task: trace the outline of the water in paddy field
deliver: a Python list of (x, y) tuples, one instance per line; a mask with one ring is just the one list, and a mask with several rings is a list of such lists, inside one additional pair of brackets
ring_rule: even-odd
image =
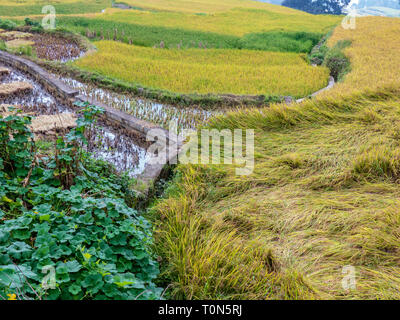
[(103, 103), (118, 110), (122, 111), (139, 119), (145, 120), (156, 124), (168, 130), (171, 121), (176, 121), (178, 129), (195, 129), (199, 124), (203, 124), (208, 121), (211, 117), (221, 113), (216, 111), (208, 111), (200, 108), (190, 107), (182, 108), (141, 99), (129, 94), (122, 94), (113, 92), (109, 90), (98, 88), (90, 84), (86, 84), (70, 78), (64, 77), (58, 77), (62, 82), (79, 91), (83, 95)]
[[(51, 109), (55, 108), (54, 112), (60, 112), (65, 111), (65, 107), (58, 104), (54, 98), (43, 89), (41, 85), (19, 71), (6, 67), (11, 71), (10, 74), (0, 78), (0, 83), (4, 84), (14, 82), (25, 82), (30, 84), (33, 88), (32, 92), (28, 94), (15, 95), (1, 99), (0, 103), (4, 104), (19, 105), (23, 105), (29, 107), (35, 107), (42, 106)], [(57, 111), (57, 106), (59, 108)]]
[[(132, 177), (136, 176), (142, 173), (149, 156), (143, 143), (139, 142), (134, 136), (127, 131), (119, 128), (116, 128), (104, 123), (98, 123), (97, 126), (88, 130), (88, 137), (89, 143), (87, 148), (96, 159), (102, 159), (114, 165), (119, 172), (126, 172)], [(9, 104), (20, 108), (27, 112), (31, 112), (35, 115), (49, 115), (67, 112), (76, 114), (78, 109), (72, 109), (60, 103), (38, 83), (31, 77), (6, 65), (6, 67), (11, 71), (9, 75), (0, 78), (0, 83), (8, 83), (16, 81), (30, 83), (34, 89), (31, 92), (18, 94), (11, 97), (0, 98), (0, 104)]]

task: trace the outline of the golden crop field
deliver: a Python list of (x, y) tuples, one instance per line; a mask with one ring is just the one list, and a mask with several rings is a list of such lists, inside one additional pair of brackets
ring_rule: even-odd
[(35, 5), (62, 4), (67, 4), (79, 2), (79, 0), (53, 0), (49, 1), (45, 0), (2, 0), (0, 5), (11, 6), (18, 6)]
[(323, 95), (338, 93), (345, 94), (358, 91), (371, 90), (388, 87), (397, 88), (400, 86), (400, 55), (393, 52), (400, 52), (400, 43), (399, 39), (400, 29), (400, 20), (378, 17), (364, 17), (356, 20), (356, 30), (344, 29), (340, 26), (336, 28), (332, 36), (329, 40), (328, 45), (333, 46), (337, 41), (344, 40), (350, 40), (352, 45), (344, 50), (345, 54), (350, 58), (351, 66), (351, 71), (346, 77), (344, 82), (337, 85), (333, 91)]
[(141, 8), (162, 10), (182, 12), (201, 13), (210, 13), (221, 12), (240, 7), (241, 8), (264, 8), (277, 13), (285, 13), (289, 12), (293, 14), (299, 14), (299, 11), (284, 7), (250, 0), (220, 0), (216, 1), (210, 0), (176, 0), (172, 1), (164, 0), (125, 0), (124, 3)]
[(242, 36), (248, 33), (275, 31), (296, 31), (322, 33), (326, 33), (336, 25), (343, 18), (336, 16), (311, 15), (304, 12), (292, 10), (288, 8), (280, 7), (277, 11), (273, 5), (265, 7), (265, 11), (262, 5), (257, 9), (239, 8), (235, 8), (225, 12), (218, 12), (214, 14), (200, 14), (179, 12), (130, 10), (109, 9), (103, 14), (96, 15), (99, 19), (106, 20), (137, 24), (141, 25), (166, 27), (211, 32), (229, 35)]
[(74, 62), (76, 66), (86, 70), (99, 72), (104, 75), (109, 76), (148, 87), (157, 88), (180, 93), (197, 93), (201, 94), (214, 93), (249, 94), (290, 95), (297, 97), (305, 96), (325, 86), (330, 72), (326, 68), (309, 66), (300, 54), (241, 50), (243, 51), (219, 49), (189, 49), (185, 50), (148, 48), (135, 46), (109, 41), (101, 41), (95, 43), (99, 51)]

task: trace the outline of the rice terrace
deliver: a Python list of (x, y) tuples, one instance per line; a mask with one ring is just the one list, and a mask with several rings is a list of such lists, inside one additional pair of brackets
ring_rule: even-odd
[[(354, 15), (354, 2), (333, 0), (121, 0), (1, 0), (0, 5), (0, 303), (12, 300), (162, 300), (164, 306), (153, 313), (176, 315), (177, 309), (167, 309), (169, 300), (234, 300), (400, 300), (400, 17), (361, 14), (366, 7)], [(222, 312), (237, 316), (246, 310), (225, 305), (219, 309), (204, 309), (204, 313)], [(400, 9), (398, 2), (377, 0), (379, 7), (392, 5), (390, 13)]]

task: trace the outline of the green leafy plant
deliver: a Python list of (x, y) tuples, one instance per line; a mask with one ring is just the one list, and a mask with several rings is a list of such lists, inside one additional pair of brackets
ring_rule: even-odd
[(342, 80), (345, 75), (349, 72), (351, 67), (350, 65), (350, 61), (347, 56), (343, 53), (343, 49), (349, 46), (352, 43), (349, 41), (339, 41), (335, 46), (331, 48), (326, 52), (325, 57), (323, 64), (330, 69), (331, 76), (332, 76), (338, 81)]
[[(16, 299), (160, 299), (162, 290), (153, 283), (158, 274), (158, 265), (149, 249), (152, 241), (151, 224), (135, 210), (129, 207), (124, 200), (125, 184), (103, 164), (93, 161), (81, 148), (86, 142), (85, 129), (91, 127), (101, 109), (87, 104), (80, 104), (82, 111), (76, 127), (63, 138), (58, 138), (54, 150), (48, 150), (54, 155), (38, 154), (28, 127), (30, 119), (26, 117), (12, 116), (0, 119), (0, 300), (15, 295)], [(52, 146), (42, 142), (39, 146), (41, 151)]]
[(0, 40), (0, 50), (6, 51), (7, 49), (7, 47), (4, 40)]
[(26, 26), (30, 26), (36, 30), (42, 30), (43, 28), (41, 24), (37, 21), (35, 21), (31, 19), (28, 17), (24, 19), (25, 24)]
[(72, 185), (75, 176), (80, 173), (80, 162), (82, 158), (82, 146), (89, 144), (85, 136), (85, 132), (92, 129), (95, 124), (96, 116), (102, 113), (103, 109), (88, 103), (76, 103), (77, 106), (82, 108), (81, 112), (83, 116), (77, 120), (77, 126), (64, 136), (59, 136), (56, 141), (55, 156), (53, 161), (55, 168), (55, 175), (57, 176), (64, 188), (68, 188)]
[(17, 25), (16, 23), (10, 20), (5, 19), (5, 20), (0, 19), (0, 29), (11, 30), (15, 29)]
[(10, 116), (0, 122), (0, 169), (5, 169), (13, 177), (17, 177), (26, 174), (31, 161), (33, 145), (32, 135), (30, 131), (27, 127), (31, 121), (30, 117)]

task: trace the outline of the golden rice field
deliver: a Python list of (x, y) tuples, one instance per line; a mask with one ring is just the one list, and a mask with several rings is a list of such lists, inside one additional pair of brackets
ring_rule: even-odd
[[(329, 15), (312, 15), (302, 11), (252, 0), (230, 0), (214, 1), (208, 0), (192, 1), (180, 0), (176, 1), (154, 0), (149, 1), (139, 0), (128, 0), (122, 2), (142, 10), (124, 10), (109, 8), (103, 13), (74, 13), (73, 16), (91, 17), (105, 20), (151, 26), (178, 28), (189, 30), (204, 31), (228, 35), (242, 36), (247, 33), (275, 31), (299, 31), (321, 33), (326, 33), (337, 24), (342, 18), (337, 16)], [(4, 0), (1, 5), (17, 6), (30, 5), (44, 5), (48, 2), (41, 0)], [(75, 4), (83, 0), (55, 0), (52, 4)]]
[(203, 94), (212, 93), (286, 95), (297, 97), (305, 96), (323, 87), (327, 84), (329, 73), (328, 69), (321, 67), (312, 67), (304, 60), (302, 54), (288, 53), (219, 49), (190, 49), (184, 50), (172, 49), (168, 50), (164, 49), (139, 47), (111, 41), (100, 41), (95, 43), (99, 51), (76, 61), (74, 65), (86, 70), (98, 72), (104, 75), (149, 87), (167, 90), (179, 93), (196, 93)]
[(217, 0), (219, 1), (211, 0), (176, 0), (172, 1), (160, 0), (124, 0), (123, 2), (129, 5), (147, 9), (152, 9), (181, 12), (200, 13), (211, 13), (227, 11), (234, 8), (264, 8), (277, 13), (283, 13), (290, 12), (293, 14), (299, 14), (299, 11), (266, 3), (258, 2), (251, 0)]
[(2, 0), (0, 5), (11, 6), (18, 6), (35, 5), (39, 5), (58, 4), (67, 4), (79, 2), (79, 0), (53, 0), (49, 1), (45, 0)]
[(400, 29), (400, 20), (378, 17), (364, 17), (356, 20), (356, 30), (346, 30), (338, 26), (329, 40), (328, 45), (333, 46), (337, 41), (344, 40), (351, 40), (352, 45), (344, 50), (345, 54), (350, 58), (352, 69), (343, 83), (338, 84), (332, 91), (322, 95), (322, 97), (327, 95), (339, 93), (345, 95), (351, 92), (363, 91), (367, 89), (374, 90), (387, 87), (398, 88), (400, 85), (400, 55), (392, 53), (400, 51), (400, 43), (399, 39)]
[(307, 13), (294, 10), (284, 7), (269, 5), (264, 8), (263, 4), (252, 1), (258, 9), (235, 8), (225, 12), (219, 12), (212, 14), (199, 14), (183, 12), (130, 10), (108, 9), (105, 13), (97, 15), (98, 18), (108, 20), (150, 26), (155, 26), (186, 29), (191, 30), (212, 32), (220, 34), (242, 36), (248, 33), (257, 33), (273, 31), (296, 31), (322, 33), (326, 33), (336, 25), (337, 25), (342, 18), (337, 16), (321, 15), (311, 15)]

